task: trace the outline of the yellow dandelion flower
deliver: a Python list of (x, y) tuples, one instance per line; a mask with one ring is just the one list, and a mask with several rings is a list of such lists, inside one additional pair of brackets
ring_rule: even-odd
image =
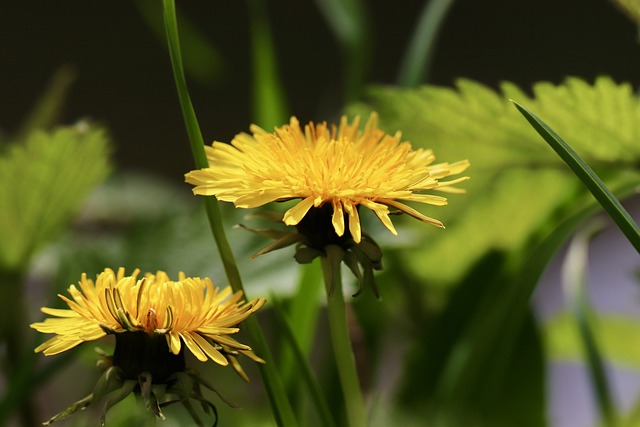
[[(250, 347), (235, 340), (231, 336), (239, 331), (238, 325), (264, 305), (265, 299), (255, 299), (249, 302), (242, 301), (242, 292), (233, 293), (230, 287), (222, 289), (214, 286), (210, 279), (190, 278), (181, 273), (178, 281), (172, 281), (165, 272), (159, 271), (155, 274), (147, 273), (143, 278), (138, 278), (139, 270), (135, 270), (132, 275), (126, 277), (124, 269), (120, 268), (117, 273), (110, 269), (106, 269), (98, 275), (95, 282), (83, 274), (78, 287), (71, 285), (68, 290), (71, 297), (59, 295), (68, 305), (70, 309), (41, 308), (44, 313), (53, 316), (41, 322), (33, 323), (31, 327), (43, 333), (57, 334), (36, 348), (36, 352), (53, 355), (66, 351), (84, 342), (96, 340), (108, 334), (116, 334), (116, 347), (114, 355), (114, 364), (119, 365), (119, 360), (132, 355), (119, 356), (119, 345), (132, 347), (131, 340), (135, 341), (142, 337), (162, 338), (154, 346), (174, 355), (179, 355), (185, 345), (201, 362), (210, 359), (223, 366), (230, 364), (246, 379), (235, 358), (238, 354), (243, 354), (259, 362), (264, 362), (252, 352)], [(138, 370), (142, 371), (146, 369), (143, 361), (141, 365)], [(131, 363), (125, 360), (123, 364)]]
[(447, 199), (439, 195), (423, 193), (427, 190), (454, 193), (464, 192), (452, 186), (469, 178), (463, 177), (442, 181), (447, 177), (460, 174), (468, 168), (469, 161), (433, 164), (435, 157), (431, 150), (413, 149), (410, 143), (402, 142), (400, 133), (390, 135), (378, 129), (378, 115), (372, 112), (363, 131), (359, 131), (359, 117), (350, 124), (344, 115), (338, 126), (312, 122), (302, 128), (295, 116), (288, 124), (270, 133), (254, 125), (250, 128), (253, 135), (242, 133), (236, 136), (230, 144), (215, 142), (206, 150), (211, 167), (186, 173), (186, 181), (195, 186), (193, 192), (197, 195), (213, 195), (222, 201), (234, 203), (238, 208), (253, 208), (272, 202), (301, 198), (299, 202), (285, 213), (283, 220), (287, 225), (298, 225), (311, 209), (329, 205), (332, 209), (331, 223), (337, 236), (345, 235), (345, 215), (347, 219), (349, 232), (356, 245), (361, 242), (362, 234), (358, 210), (360, 205), (372, 210), (388, 230), (398, 235), (390, 218), (391, 209), (405, 213), (424, 222), (443, 227), (442, 223), (417, 211), (403, 202), (414, 202), (438, 206), (447, 205)]

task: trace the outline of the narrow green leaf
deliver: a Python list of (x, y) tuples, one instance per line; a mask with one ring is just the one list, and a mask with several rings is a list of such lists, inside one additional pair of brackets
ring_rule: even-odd
[[(202, 136), (195, 112), (189, 94), (183, 69), (175, 5), (175, 0), (163, 0), (163, 6), (164, 20), (170, 57), (180, 103), (187, 132), (195, 162), (197, 168), (207, 168), (208, 164)], [(253, 347), (257, 354), (267, 362), (258, 366), (273, 410), (276, 421), (280, 426), (294, 427), (298, 424), (290, 405), (281, 379), (259, 324), (255, 317), (250, 317), (243, 323), (252, 339)], [(204, 197), (205, 207), (214, 238), (219, 251), (226, 274), (230, 284), (234, 291), (241, 291), (249, 298), (244, 289), (236, 261), (225, 233), (220, 209), (217, 200), (213, 197)]]
[(322, 392), (316, 377), (308, 361), (305, 349), (299, 342), (295, 335), (293, 326), (286, 320), (287, 314), (275, 296), (271, 296), (271, 301), (274, 309), (275, 319), (278, 325), (280, 331), (284, 333), (284, 337), (292, 350), (293, 357), (292, 361), (299, 370), (298, 372), (302, 375), (303, 382), (309, 392), (316, 409), (319, 415), (323, 426), (330, 427), (337, 426), (332, 416), (331, 411)]
[[(191, 79), (204, 86), (210, 87), (219, 82), (226, 65), (218, 49), (208, 40), (206, 36), (188, 17), (180, 16), (181, 44), (185, 71)], [(164, 42), (165, 38), (162, 11), (157, 3), (143, 0), (137, 0), (133, 2), (139, 11), (142, 18), (152, 31), (159, 41)]]
[(570, 244), (562, 271), (564, 291), (582, 342), (583, 351), (589, 372), (593, 391), (600, 411), (601, 420), (605, 426), (614, 427), (618, 425), (618, 415), (607, 380), (602, 356), (589, 319), (591, 310), (586, 291), (586, 274), (588, 266), (588, 245), (594, 234), (602, 228), (602, 224), (592, 224), (577, 233)]
[(49, 130), (57, 123), (60, 116), (70, 88), (75, 78), (75, 70), (70, 66), (64, 66), (59, 68), (53, 76), (46, 90), (22, 125), (15, 138), (16, 141), (23, 141), (28, 137), (30, 133), (36, 130)]
[(455, 0), (432, 0), (426, 2), (410, 43), (406, 51), (401, 64), (397, 81), (400, 86), (409, 87), (416, 86), (424, 82), (429, 80), (429, 73), (432, 59), (437, 40), (438, 33), (445, 19), (447, 14)]
[(254, 122), (260, 126), (268, 130), (286, 123), (288, 119), (288, 110), (286, 103), (284, 91), (278, 75), (276, 59), (277, 57), (269, 24), (266, 5), (264, 0), (247, 0), (249, 8), (253, 65), (252, 69), (253, 75), (253, 106)]
[[(307, 265), (303, 266), (299, 269), (301, 273), (297, 286), (297, 290), (290, 303), (289, 317), (292, 333), (296, 340), (304, 356), (308, 357), (314, 340), (320, 308), (320, 300), (322, 284), (322, 274), (319, 265), (317, 261)], [(289, 349), (283, 349), (282, 360), (281, 364), (282, 368), (282, 376), (289, 389), (296, 384), (295, 373), (294, 355)]]
[(360, 0), (316, 0), (317, 5), (325, 17), (327, 23), (334, 33), (340, 45), (344, 64), (345, 92), (345, 100), (349, 102), (354, 101), (360, 97), (371, 58), (371, 42), (372, 38), (364, 3)]
[(594, 171), (582, 160), (578, 154), (547, 125), (540, 119), (527, 109), (514, 101), (516, 107), (534, 128), (545, 140), (571, 169), (574, 173), (585, 185), (638, 252), (640, 252), (640, 229), (620, 202), (610, 191)]

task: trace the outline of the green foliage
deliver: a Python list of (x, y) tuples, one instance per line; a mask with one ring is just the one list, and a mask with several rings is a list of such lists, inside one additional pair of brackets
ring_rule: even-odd
[[(207, 40), (206, 35), (187, 17), (183, 13), (180, 17), (180, 35), (182, 40), (181, 44), (185, 71), (192, 79), (201, 85), (207, 87), (219, 85), (225, 73), (228, 73), (228, 67), (225, 59), (211, 41)], [(143, 0), (137, 0), (133, 3), (138, 9), (142, 18), (163, 46), (166, 42), (163, 24), (162, 9), (156, 2), (150, 2)]]
[(0, 198), (4, 207), (0, 212), (0, 233), (3, 237), (0, 247), (0, 266), (9, 269), (18, 268), (28, 262), (33, 253), (58, 235), (70, 221), (87, 195), (109, 172), (109, 148), (104, 130), (82, 123), (74, 127), (63, 128), (50, 132), (38, 131), (32, 132), (23, 144), (16, 143), (6, 146), (0, 158)]
[(637, 24), (640, 24), (640, 1), (636, 0), (613, 0), (613, 3), (618, 6), (621, 11), (623, 12), (632, 20)]
[(287, 122), (288, 110), (285, 93), (279, 76), (276, 58), (277, 58), (266, 7), (266, 0), (251, 0), (247, 2), (250, 14), (251, 24), (252, 61), (253, 97), (253, 122), (268, 130)]
[[(595, 340), (599, 345), (605, 359), (616, 364), (636, 369), (640, 368), (640, 347), (630, 344), (640, 341), (640, 320), (634, 317), (617, 314), (603, 314), (591, 313), (589, 320)], [(569, 312), (561, 312), (546, 321), (544, 327), (545, 348), (550, 359), (564, 361), (578, 361), (582, 358), (583, 349), (573, 317)]]
[(611, 192), (596, 173), (575, 152), (571, 147), (540, 119), (524, 107), (516, 103), (516, 106), (534, 128), (556, 152), (561, 159), (570, 167), (573, 172), (583, 183), (633, 246), (640, 252), (640, 229), (620, 202)]
[(367, 103), (353, 106), (347, 111), (366, 115), (369, 110), (379, 111), (382, 127), (391, 132), (401, 129), (405, 138), (418, 147), (433, 148), (439, 161), (453, 161), (468, 158), (472, 164), (468, 172), (472, 179), (463, 185), (469, 191), (465, 196), (450, 195), (449, 206), (426, 213), (443, 220), (451, 229), (440, 231), (406, 222), (412, 233), (411, 241), (429, 243), (407, 253), (405, 265), (423, 279), (433, 284), (453, 284), (489, 249), (516, 250), (530, 243), (531, 236), (593, 203), (590, 197), (576, 185), (576, 179), (519, 115), (509, 98), (521, 101), (546, 118), (550, 126), (565, 136), (577, 153), (599, 173), (615, 194), (626, 194), (632, 186), (640, 181), (637, 166), (640, 162), (640, 126), (640, 103), (628, 84), (617, 84), (607, 77), (600, 77), (592, 86), (577, 78), (570, 78), (564, 84), (556, 86), (546, 83), (535, 84), (532, 99), (513, 84), (504, 83), (500, 94), (483, 85), (467, 80), (459, 80), (456, 89), (432, 86), (410, 89), (374, 87), (369, 91)]
[[(425, 397), (429, 403), (426, 413), (436, 425), (545, 426), (544, 358), (538, 327), (530, 312), (529, 299), (541, 274), (556, 249), (597, 207), (589, 193), (519, 114), (509, 99), (522, 101), (544, 117), (569, 140), (573, 148), (601, 175), (615, 194), (627, 194), (640, 180), (636, 165), (640, 162), (640, 147), (633, 143), (640, 138), (640, 103), (627, 84), (618, 85), (604, 76), (591, 85), (573, 77), (557, 87), (543, 82), (534, 86), (531, 98), (513, 84), (503, 83), (502, 95), (478, 83), (461, 79), (455, 89), (431, 86), (412, 89), (372, 87), (367, 103), (352, 106), (348, 112), (364, 114), (371, 110), (379, 111), (382, 126), (391, 133), (399, 129), (414, 146), (433, 149), (439, 161), (471, 160), (470, 181), (464, 183), (467, 195), (449, 195), (449, 206), (425, 213), (443, 220), (449, 228), (443, 232), (412, 221), (398, 221), (400, 236), (408, 235), (404, 245), (396, 248), (387, 277), (396, 277), (380, 286), (400, 286), (414, 296), (406, 305), (420, 338), (411, 346), (400, 400), (411, 407), (424, 407)], [(439, 309), (428, 298), (438, 286), (453, 286)], [(427, 319), (422, 312), (434, 311)]]

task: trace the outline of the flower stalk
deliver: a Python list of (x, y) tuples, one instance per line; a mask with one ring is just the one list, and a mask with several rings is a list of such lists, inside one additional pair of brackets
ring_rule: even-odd
[(352, 350), (346, 313), (346, 308), (342, 288), (342, 283), (340, 266), (342, 257), (338, 251), (342, 251), (338, 246), (327, 246), (327, 256), (321, 257), (323, 274), (327, 295), (327, 305), (330, 333), (334, 354), (335, 361), (342, 390), (344, 396), (345, 410), (349, 427), (366, 427), (365, 407), (356, 368), (355, 358)]
[[(171, 62), (180, 104), (195, 163), (197, 168), (205, 168), (209, 166), (204, 147), (204, 143), (193, 106), (190, 99), (183, 68), (179, 39), (175, 4), (175, 0), (162, 0), (164, 20)], [(259, 368), (274, 414), (275, 419), (279, 426), (297, 427), (297, 421), (287, 397), (284, 386), (277, 372), (259, 324), (255, 319), (251, 318), (244, 324), (253, 342), (253, 347), (266, 363)], [(204, 200), (205, 208), (218, 250), (229, 282), (234, 291), (244, 290), (241, 279), (234, 256), (224, 231), (221, 213), (216, 198), (209, 197)]]

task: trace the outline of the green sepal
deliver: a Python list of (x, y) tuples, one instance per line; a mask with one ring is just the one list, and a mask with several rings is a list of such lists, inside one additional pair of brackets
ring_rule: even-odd
[(336, 284), (340, 279), (340, 270), (341, 264), (345, 256), (345, 252), (340, 246), (336, 245), (328, 245), (325, 247), (326, 257), (328, 262), (323, 264), (323, 268), (329, 268), (328, 275), (325, 277), (330, 277), (330, 281), (329, 285), (328, 294), (329, 295), (333, 294)]
[(131, 393), (133, 392), (138, 382), (131, 380), (125, 380), (122, 386), (110, 394), (104, 405), (100, 418), (100, 426), (104, 427), (106, 423), (106, 413), (114, 406), (125, 398)]
[(273, 229), (256, 229), (248, 227), (243, 224), (238, 224), (234, 227), (240, 228), (270, 239), (277, 240), (290, 233), (286, 231)]
[(362, 291), (365, 287), (371, 288), (376, 298), (379, 300), (380, 296), (375, 280), (373, 272), (374, 270), (379, 270), (382, 268), (380, 259), (371, 259), (362, 247), (359, 245), (352, 248), (352, 251), (358, 261), (362, 267), (364, 273), (361, 280), (359, 280), (359, 290), (352, 296), (355, 297), (359, 296)]
[(160, 408), (158, 401), (158, 396), (163, 396), (166, 385), (162, 384), (153, 385), (153, 379), (151, 374), (147, 372), (142, 372), (138, 377), (138, 382), (140, 390), (140, 394), (145, 405), (146, 410), (151, 412), (158, 418), (163, 420), (166, 419)]
[(294, 257), (297, 263), (302, 264), (308, 264), (312, 262), (316, 257), (323, 255), (323, 252), (305, 245), (298, 245), (295, 252)]
[(94, 400), (98, 400), (110, 393), (123, 386), (124, 382), (126, 381), (124, 371), (116, 366), (111, 366), (106, 369), (97, 382), (93, 392)]
[(93, 394), (89, 394), (89, 395), (82, 399), (76, 402), (63, 411), (55, 415), (48, 420), (42, 423), (46, 426), (51, 424), (56, 421), (64, 419), (78, 411), (81, 411), (85, 409), (92, 403), (93, 399)]
[(264, 247), (250, 257), (252, 259), (270, 252), (284, 248), (300, 242), (304, 240), (304, 238), (302, 235), (295, 233), (288, 233), (277, 240)]

